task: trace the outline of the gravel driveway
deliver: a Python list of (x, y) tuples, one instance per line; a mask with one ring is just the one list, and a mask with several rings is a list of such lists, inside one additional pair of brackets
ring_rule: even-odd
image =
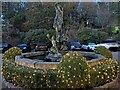
[(117, 59), (119, 62), (120, 64), (120, 52), (112, 52), (113, 56), (113, 58)]

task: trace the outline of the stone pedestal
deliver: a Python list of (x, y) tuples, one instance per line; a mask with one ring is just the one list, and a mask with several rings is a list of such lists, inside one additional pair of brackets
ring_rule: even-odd
[(53, 54), (49, 53), (46, 57), (46, 59), (49, 59), (53, 62), (59, 62), (61, 57), (62, 57), (62, 54), (58, 53), (57, 54)]

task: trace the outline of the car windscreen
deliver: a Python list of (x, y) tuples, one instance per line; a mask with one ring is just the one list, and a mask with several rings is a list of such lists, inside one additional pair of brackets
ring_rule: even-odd
[(37, 46), (46, 46), (46, 44), (44, 43), (38, 43)]
[(0, 48), (2, 48), (2, 44), (0, 44)]
[(8, 44), (2, 44), (2, 47), (8, 47)]
[(116, 42), (119, 44), (120, 44), (120, 42)]
[(80, 43), (78, 42), (71, 42), (71, 45), (78, 46), (80, 46)]
[(97, 45), (94, 43), (88, 43), (88, 45)]
[(27, 44), (19, 44), (18, 47), (27, 47)]

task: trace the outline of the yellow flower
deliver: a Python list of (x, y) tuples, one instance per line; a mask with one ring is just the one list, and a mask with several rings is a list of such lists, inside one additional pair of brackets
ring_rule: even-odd
[(71, 66), (67, 66), (70, 68), (71, 68)]
[(68, 53), (65, 55), (70, 56), (70, 54)]

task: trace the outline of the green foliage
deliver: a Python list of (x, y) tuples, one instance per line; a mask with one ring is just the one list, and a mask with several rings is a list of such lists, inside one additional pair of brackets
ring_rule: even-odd
[(119, 31), (119, 26), (118, 25), (114, 25), (112, 28), (112, 32), (115, 34), (117, 34)]
[(26, 12), (27, 22), (29, 23), (27, 23), (31, 30), (32, 29), (37, 29), (35, 28), (39, 29), (40, 28), (51, 29), (53, 25), (53, 20), (55, 13), (54, 7), (54, 3), (47, 3), (47, 2), (43, 4), (40, 2), (41, 3), (38, 2), (36, 3), (32, 3), (32, 4)]
[(113, 40), (120, 41), (120, 33), (117, 34), (113, 36)]
[(61, 82), (63, 86), (61, 87), (66, 88), (64, 87), (71, 88), (86, 88), (84, 87), (88, 86), (88, 84), (90, 77), (89, 72), (89, 68), (90, 68), (86, 61), (86, 60), (81, 54), (76, 52), (77, 53), (68, 52), (70, 53), (68, 53), (63, 57), (58, 69), (60, 71), (58, 71), (60, 74), (59, 78), (61, 78)]
[(15, 25), (13, 26), (20, 29), (21, 29), (22, 22), (23, 24), (25, 21), (25, 15), (21, 13), (23, 12), (17, 12), (19, 13), (14, 13), (16, 14), (12, 17), (10, 19), (11, 24)]
[(20, 55), (22, 52), (22, 50), (21, 49), (16, 47), (13, 47), (11, 48), (5, 52), (2, 58), (2, 60), (9, 60), (14, 62), (15, 57), (16, 55)]
[(106, 58), (93, 66), (89, 66), (89, 63), (87, 63), (85, 58), (79, 53), (75, 53), (69, 52), (63, 57), (59, 66), (58, 69), (52, 69), (45, 71), (41, 69), (32, 68), (24, 66), (18, 65), (10, 61), (3, 60), (3, 65), (2, 69), (3, 75), (7, 82), (13, 83), (15, 85), (26, 88), (83, 88), (87, 89), (105, 84), (110, 82), (117, 77), (118, 62), (117, 61), (110, 58)]
[(107, 58), (102, 61), (104, 62), (99, 62), (99, 64), (95, 65), (90, 67), (90, 74), (91, 76), (90, 83), (91, 81), (90, 86), (92, 87), (96, 86), (100, 86), (106, 83), (109, 83), (110, 82), (117, 77), (118, 71), (117, 73), (118, 65), (117, 61), (110, 58)]
[(20, 87), (29, 88), (52, 88), (50, 87), (55, 88), (53, 87), (57, 88), (57, 86), (59, 86), (56, 82), (58, 81), (55, 81), (59, 79), (56, 79), (57, 74), (57, 70), (49, 70), (46, 72), (42, 71), (44, 70), (39, 69), (35, 69), (31, 68), (18, 65), (17, 65), (14, 63), (12, 63), (8, 61), (3, 61), (3, 75), (5, 79), (9, 82), (14, 84), (15, 85), (19, 85)]
[(85, 43), (92, 42), (99, 43), (105, 40), (108, 35), (106, 32), (100, 31), (94, 31), (90, 29), (84, 29), (82, 30), (78, 30), (78, 39), (81, 43)]
[(9, 11), (2, 14), (4, 14), (3, 20), (4, 19), (8, 19), (12, 18), (15, 14), (15, 12), (13, 11)]
[(61, 80), (62, 79), (58, 78), (59, 74), (57, 69), (49, 69), (45, 75), (46, 77), (46, 81), (48, 82), (45, 82), (49, 85), (46, 85), (50, 88), (57, 88), (61, 87), (61, 84), (57, 82), (60, 82)]
[(20, 38), (19, 36), (20, 40), (20, 43), (24, 43), (24, 41), (23, 41), (25, 37), (26, 33), (27, 32), (20, 32), (20, 36), (19, 34)]
[(25, 36), (24, 41), (26, 43), (30, 44), (32, 46), (40, 42), (50, 43), (48, 42), (50, 42), (48, 38), (45, 36), (48, 34), (50, 34), (50, 36), (55, 34), (55, 31), (53, 30), (39, 29), (32, 29), (28, 31)]
[(107, 58), (112, 58), (112, 52), (103, 46), (99, 46), (101, 47), (97, 47), (94, 52), (98, 54), (100, 54), (106, 57)]

